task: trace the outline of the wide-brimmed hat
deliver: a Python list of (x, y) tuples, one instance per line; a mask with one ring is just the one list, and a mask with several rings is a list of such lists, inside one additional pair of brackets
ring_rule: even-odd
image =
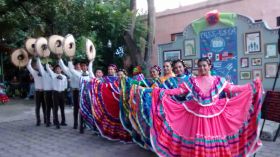
[(56, 55), (62, 55), (63, 53), (63, 43), (64, 37), (57, 35), (53, 35), (49, 37), (48, 42), (48, 46), (51, 52), (55, 54)]
[(28, 38), (25, 42), (25, 47), (27, 51), (30, 55), (35, 55), (35, 46), (36, 38)]
[(63, 49), (65, 53), (65, 55), (69, 57), (73, 57), (75, 56), (76, 46), (74, 37), (70, 34), (66, 35), (63, 41)]
[(28, 64), (28, 60), (29, 60), (27, 51), (23, 48), (19, 48), (12, 52), (11, 57), (11, 61), (15, 66), (20, 67), (24, 67)]
[(96, 56), (96, 51), (95, 47), (90, 39), (87, 39), (86, 42), (86, 53), (88, 60), (94, 60), (94, 59)]
[(40, 57), (44, 57), (45, 58), (49, 56), (50, 54), (50, 50), (48, 48), (48, 43), (47, 39), (43, 37), (40, 37), (36, 40), (35, 47), (36, 52)]

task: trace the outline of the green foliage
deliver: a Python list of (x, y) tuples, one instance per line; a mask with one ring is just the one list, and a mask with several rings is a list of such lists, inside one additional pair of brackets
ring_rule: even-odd
[[(47, 37), (54, 34), (65, 36), (69, 33), (75, 37), (77, 47), (76, 58), (81, 59), (85, 59), (85, 39), (88, 38), (92, 40), (95, 45), (97, 53), (96, 61), (95, 62), (96, 66), (105, 66), (113, 62), (120, 64), (122, 64), (122, 59), (113, 55), (116, 49), (120, 46), (125, 46), (123, 35), (128, 28), (131, 21), (132, 14), (129, 10), (129, 6), (130, 0), (103, 0), (102, 2), (99, 0), (0, 0), (0, 26), (1, 30), (0, 35), (1, 39), (5, 37), (5, 44), (12, 48), (24, 47), (24, 41), (29, 37), (37, 37), (42, 36)], [(145, 36), (146, 30), (143, 24), (137, 20), (135, 35), (137, 40), (140, 36)], [(108, 40), (112, 40), (112, 47), (108, 49), (107, 44)]]

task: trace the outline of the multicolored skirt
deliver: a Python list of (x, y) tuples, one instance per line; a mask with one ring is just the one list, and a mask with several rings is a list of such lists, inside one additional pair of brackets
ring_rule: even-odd
[(120, 110), (119, 105), (119, 92), (117, 91), (118, 87), (118, 85), (117, 81), (116, 81), (112, 83), (108, 83), (102, 82), (94, 78), (91, 82), (93, 88), (89, 90), (92, 90), (92, 111), (95, 122), (98, 129), (102, 136), (108, 139), (113, 140), (120, 140), (126, 142), (131, 141), (131, 137), (128, 131), (126, 131), (122, 125), (122, 124), (119, 117)]
[(92, 112), (92, 101), (93, 103), (92, 96), (92, 90), (88, 90), (91, 89), (93, 89), (92, 85), (88, 80), (82, 79), (80, 81), (80, 93), (79, 98), (80, 104), (79, 102), (80, 108), (80, 113), (87, 126), (94, 131), (97, 131)]
[(143, 135), (141, 123), (143, 119), (140, 114), (140, 105), (142, 101), (141, 98), (141, 94), (140, 94), (137, 86), (133, 84), (130, 90), (129, 101), (129, 119), (133, 129), (133, 132), (135, 132), (134, 136), (134, 142), (138, 144), (140, 146), (145, 149), (151, 150), (150, 142), (149, 138), (145, 138)]
[[(120, 109), (120, 119), (123, 126), (130, 134), (134, 143), (138, 144), (141, 147), (146, 149), (139, 130), (134, 119), (131, 115), (131, 111), (132, 111), (130, 99), (131, 98), (130, 93), (131, 89), (133, 86), (131, 83), (131, 79), (127, 78), (129, 79), (123, 79), (121, 80), (120, 91), (121, 89), (120, 97), (120, 101), (119, 105)], [(135, 129), (136, 128), (138, 129)]]
[(152, 91), (152, 89), (145, 88), (147, 89), (139, 89), (137, 93), (136, 93), (139, 98), (140, 101), (138, 105), (138, 108), (136, 116), (136, 120), (139, 127), (142, 138), (145, 143), (145, 145), (149, 150), (153, 150), (150, 140), (150, 130), (151, 122), (150, 115), (152, 99), (151, 95)]
[(163, 89), (154, 89), (152, 93), (152, 114), (151, 112), (152, 123), (150, 132), (151, 134), (151, 141), (155, 152), (160, 156), (171, 157), (175, 156), (194, 157), (208, 156), (215, 157), (221, 157), (244, 156), (253, 155), (261, 145), (259, 138), (259, 128), (261, 104), (262, 92), (262, 84), (254, 82), (254, 90), (250, 89), (242, 91), (238, 96), (229, 99), (225, 98), (219, 99), (208, 106), (204, 106), (193, 100), (186, 101), (182, 103), (177, 102), (169, 96), (165, 94)]

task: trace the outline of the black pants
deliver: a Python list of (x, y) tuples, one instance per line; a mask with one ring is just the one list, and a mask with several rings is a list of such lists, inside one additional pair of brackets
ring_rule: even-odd
[(59, 126), (58, 113), (58, 107), (60, 107), (61, 115), (61, 122), (62, 124), (65, 123), (65, 119), (64, 104), (64, 95), (65, 95), (64, 91), (62, 92), (54, 91), (53, 93), (53, 97), (54, 101), (53, 110), (54, 122), (56, 126)]
[(79, 99), (80, 101), (79, 96), (79, 90), (77, 89), (73, 89), (73, 97), (74, 109), (73, 113), (74, 121), (74, 128), (77, 128), (78, 124), (78, 119), (79, 119), (78, 117), (80, 117), (80, 132), (82, 133), (84, 130), (84, 121), (81, 115), (79, 116), (79, 107), (80, 109), (79, 102), (80, 104)]
[(46, 123), (49, 124), (50, 124), (50, 118), (51, 110), (53, 110), (53, 91), (49, 90), (51, 91), (45, 91), (44, 94), (45, 92), (45, 97), (46, 111)]
[(79, 90), (77, 89), (73, 89), (73, 99), (74, 109), (73, 113), (74, 121), (74, 127), (77, 127), (78, 125), (78, 120), (79, 106)]
[(45, 124), (46, 122), (46, 108), (44, 100), (44, 92), (42, 91), (36, 91), (35, 100), (36, 104), (35, 111), (36, 116), (37, 124), (40, 124), (41, 123), (40, 116), (40, 107), (42, 106), (44, 121)]

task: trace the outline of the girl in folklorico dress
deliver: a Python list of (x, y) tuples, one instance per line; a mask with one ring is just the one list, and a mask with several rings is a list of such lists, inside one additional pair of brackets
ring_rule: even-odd
[(180, 85), (183, 82), (189, 79), (190, 75), (191, 74), (187, 71), (186, 66), (183, 61), (183, 60), (178, 59), (178, 60), (173, 61), (172, 65), (174, 73), (176, 74), (176, 77), (171, 77), (164, 82), (160, 87), (163, 88), (168, 89), (177, 88), (179, 84)]
[[(137, 125), (135, 120), (134, 113), (135, 113), (133, 109), (136, 107), (134, 101), (138, 102), (135, 100), (131, 99), (130, 95), (131, 93), (131, 89), (138, 85), (146, 87), (149, 86), (149, 82), (146, 78), (145, 80), (143, 73), (142, 75), (142, 68), (139, 66), (137, 66), (133, 68), (133, 76), (131, 77), (124, 77), (120, 78), (120, 101), (119, 105), (120, 109), (120, 119), (123, 126), (130, 134), (134, 143), (138, 144), (141, 148), (147, 149), (147, 148), (143, 139), (142, 139), (140, 131)], [(119, 70), (118, 75), (120, 72)]]
[(165, 60), (163, 64), (163, 70), (164, 74), (161, 78), (161, 79), (163, 82), (172, 77), (175, 77), (175, 75), (172, 70), (172, 61), (170, 60)]
[(92, 104), (92, 112), (94, 120), (99, 131), (102, 136), (108, 139), (113, 140), (120, 140), (126, 142), (131, 141), (131, 137), (129, 133), (124, 128), (121, 123), (119, 116), (120, 109), (119, 106), (119, 94), (120, 94), (118, 77), (116, 76), (117, 66), (111, 63), (108, 67), (108, 76), (103, 77), (102, 81), (99, 79), (92, 79), (90, 82), (90, 86), (88, 86), (88, 90), (91, 95), (90, 100)]
[[(174, 61), (174, 65), (176, 64), (175, 70), (178, 76), (178, 77), (172, 79), (170, 78), (175, 76), (172, 70), (172, 65), (171, 61), (165, 61), (163, 69), (164, 69), (164, 76), (160, 77), (161, 71), (160, 66), (154, 65), (150, 70), (150, 74), (153, 80), (149, 81), (146, 79), (139, 79), (143, 81), (135, 81), (135, 78), (140, 78), (141, 74), (136, 72), (139, 71), (139, 67), (133, 70), (134, 74), (139, 77), (134, 77), (134, 79), (125, 82), (130, 82), (130, 86), (126, 84), (126, 91), (121, 92), (124, 93), (130, 92), (126, 95), (127, 99), (123, 100), (123, 102), (127, 102), (122, 104), (121, 110), (124, 114), (121, 114), (123, 124), (127, 129), (130, 125), (130, 131), (132, 135), (134, 142), (146, 149), (152, 150), (150, 139), (150, 119), (149, 119), (151, 104), (151, 94), (152, 88), (159, 86), (164, 87), (162, 84), (165, 82), (169, 83), (170, 89), (173, 85), (176, 89), (178, 81), (182, 78), (187, 78), (184, 70), (185, 66), (181, 60)], [(142, 88), (138, 89), (139, 85), (142, 87), (148, 87), (146, 88)], [(169, 82), (172, 82), (171, 86)], [(121, 88), (122, 90), (125, 88)]]
[[(138, 88), (136, 93), (135, 91), (134, 96), (138, 100), (137, 107), (135, 112), (137, 113), (135, 118), (141, 132), (142, 139), (145, 139), (146, 144), (151, 151), (153, 149), (151, 145), (150, 138), (150, 127), (151, 123), (150, 116), (152, 97), (151, 98), (152, 89), (153, 88), (156, 87), (166, 88), (168, 89), (177, 88), (179, 83), (184, 81), (182, 80), (190, 78), (189, 77), (186, 72), (186, 67), (182, 60), (176, 60), (171, 63), (171, 61), (165, 61), (164, 64), (164, 76), (160, 78), (160, 83), (155, 84), (149, 88)], [(173, 69), (176, 75), (176, 78), (172, 70), (172, 66), (173, 64)], [(156, 68), (154, 69), (160, 69), (158, 68), (160, 67)]]
[[(199, 76), (186, 79), (179, 85), (179, 88), (171, 89), (165, 89), (155, 88), (152, 93), (152, 110), (151, 117), (152, 123), (150, 132), (151, 141), (154, 151), (160, 156), (171, 156), (198, 157), (203, 156), (220, 157), (243, 156), (248, 156), (255, 153), (261, 145), (259, 138), (259, 132), (258, 128), (260, 120), (260, 115), (262, 91), (262, 86), (260, 80), (240, 86), (228, 83), (224, 78), (217, 76), (210, 76), (211, 62), (207, 59), (203, 58), (198, 61), (199, 72)], [(172, 95), (180, 95), (187, 94), (186, 100), (180, 101), (172, 98)], [(228, 94), (235, 93), (236, 97), (226, 97), (220, 98), (219, 94), (223, 91)]]
[(128, 90), (129, 94), (126, 94), (129, 96), (128, 101), (128, 105), (123, 107), (127, 107), (126, 113), (128, 121), (132, 127), (131, 131), (134, 142), (136, 143), (145, 149), (151, 149), (151, 147), (149, 137), (143, 136), (144, 134), (144, 130), (142, 130), (142, 127), (147, 128), (143, 126), (141, 126), (142, 124), (140, 123), (144, 123), (143, 125), (145, 125), (144, 120), (142, 116), (140, 115), (142, 114), (140, 108), (141, 102), (141, 98), (138, 89), (138, 85), (150, 88), (153, 88), (160, 85), (163, 81), (160, 77), (161, 71), (160, 67), (156, 65), (155, 65), (150, 68), (150, 72), (151, 80), (145, 79), (144, 78), (145, 84), (142, 81), (138, 83), (137, 81), (133, 82), (131, 86)]

